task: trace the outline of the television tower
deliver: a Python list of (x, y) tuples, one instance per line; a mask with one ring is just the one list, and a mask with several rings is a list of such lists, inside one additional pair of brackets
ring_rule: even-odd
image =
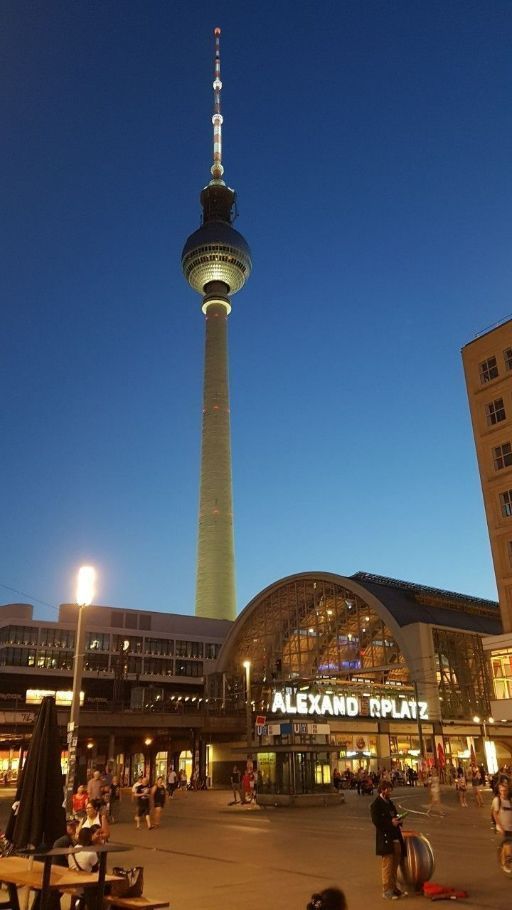
[(231, 296), (241, 289), (251, 273), (252, 264), (250, 250), (244, 238), (231, 226), (235, 216), (235, 192), (223, 181), (221, 92), (220, 63), (220, 28), (214, 28), (215, 46), (213, 92), (213, 162), (211, 168), (211, 179), (200, 195), (202, 210), (202, 225), (187, 240), (182, 252), (182, 269), (187, 281), (202, 297), (202, 310), (205, 316), (205, 347), (202, 434), (195, 615), (199, 616), (235, 620), (236, 610), (230, 423), (228, 372), (227, 318), (231, 310)]

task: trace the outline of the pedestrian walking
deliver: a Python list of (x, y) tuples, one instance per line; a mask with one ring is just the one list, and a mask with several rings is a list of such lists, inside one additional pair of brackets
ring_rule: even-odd
[(142, 821), (144, 820), (148, 829), (152, 829), (150, 813), (150, 792), (148, 779), (142, 776), (141, 780), (134, 785), (133, 791), (136, 802), (136, 808), (135, 821), (137, 830), (140, 830)]
[(391, 784), (387, 781), (383, 781), (379, 787), (379, 794), (370, 807), (372, 821), (376, 829), (376, 854), (381, 857), (381, 868), (383, 892), (383, 898), (387, 900), (395, 900), (406, 895), (407, 892), (400, 890), (397, 885), (397, 873), (399, 864), (405, 853), (405, 846), (401, 828), (403, 818), (398, 813), (394, 804), (391, 799)]
[(151, 795), (153, 803), (153, 827), (158, 828), (160, 825), (161, 814), (165, 804), (166, 798), (166, 789), (163, 777), (159, 776), (157, 779), (155, 784), (151, 790)]
[(469, 771), (471, 783), (471, 788), (475, 802), (477, 807), (483, 807), (483, 801), (481, 792), (481, 788), (483, 784), (481, 772), (478, 766), (474, 762), (470, 767)]

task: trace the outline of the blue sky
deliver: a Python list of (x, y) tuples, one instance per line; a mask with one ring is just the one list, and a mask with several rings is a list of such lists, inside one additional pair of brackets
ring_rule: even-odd
[[(254, 270), (248, 286), (235, 298), (230, 323), (230, 363), (238, 606), (281, 575), (313, 569), (349, 574), (360, 569), (492, 598), (495, 588), (459, 350), (478, 332), (511, 313), (511, 81), (512, 5), (508, 2), (216, 2), (3, 0), (1, 37), (2, 317), (0, 372), (3, 391), (0, 602), (26, 600), (9, 587), (51, 605), (72, 599), (76, 569), (85, 561), (98, 566), (98, 602), (134, 608), (193, 613), (204, 327), (199, 300), (180, 275), (180, 253), (186, 237), (199, 225), (199, 191), (210, 178), (213, 26), (221, 27), (225, 178), (238, 191), (239, 229), (252, 247)], [(55, 611), (37, 603), (37, 615), (55, 618)]]

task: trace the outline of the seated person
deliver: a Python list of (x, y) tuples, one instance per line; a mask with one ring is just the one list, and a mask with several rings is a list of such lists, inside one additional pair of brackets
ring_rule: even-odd
[[(74, 854), (69, 854), (67, 858), (68, 862), (69, 868), (75, 871), (88, 873), (96, 871), (98, 867), (98, 856), (92, 848), (94, 835), (93, 831), (89, 828), (82, 828), (78, 835), (78, 845), (87, 848)], [(95, 910), (97, 902), (96, 897), (96, 890), (92, 887), (85, 887), (83, 888), (77, 888), (74, 903), (75, 910)]]

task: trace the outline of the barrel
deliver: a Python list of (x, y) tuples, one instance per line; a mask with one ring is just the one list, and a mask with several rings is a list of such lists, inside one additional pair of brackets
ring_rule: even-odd
[(405, 844), (406, 854), (401, 861), (398, 872), (398, 877), (401, 883), (412, 890), (421, 891), (424, 883), (430, 879), (434, 870), (434, 857), (431, 845), (427, 838), (419, 832), (407, 830), (402, 832)]

